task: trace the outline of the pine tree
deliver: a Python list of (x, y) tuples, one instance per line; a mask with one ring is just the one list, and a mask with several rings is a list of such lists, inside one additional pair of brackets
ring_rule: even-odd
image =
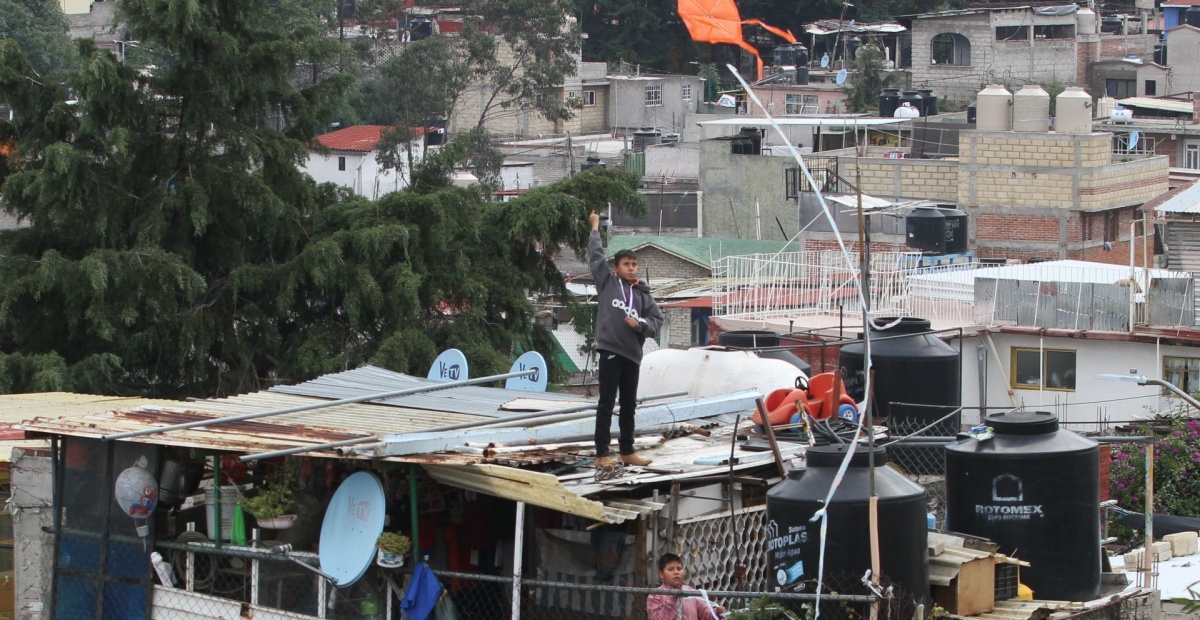
[(264, 0), (127, 0), (118, 7), (132, 35), (159, 63), (143, 71), (121, 64), (108, 52), (85, 50), (80, 70), (63, 85), (30, 79), (32, 69), (13, 45), (0, 45), (0, 87), (17, 118), (0, 137), (17, 140), (19, 167), (3, 183), (4, 209), (28, 222), (31, 227), (0, 234), (0, 390), (68, 389), (108, 393), (171, 396), (235, 392), (255, 387), (280, 335), (258, 300), (242, 295), (255, 268), (293, 259), (310, 239), (303, 223), (323, 205), (314, 184), (296, 167), (306, 154), (306, 142), (337, 100), (344, 81), (331, 78), (297, 91), (290, 82), (299, 61), (330, 50), (320, 40), (290, 33)]

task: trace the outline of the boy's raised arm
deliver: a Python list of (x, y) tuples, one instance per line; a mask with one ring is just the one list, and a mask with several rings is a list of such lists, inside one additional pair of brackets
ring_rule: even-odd
[(589, 240), (589, 266), (597, 291), (605, 285), (607, 281), (612, 275), (601, 240), (599, 230), (599, 215), (593, 210), (589, 216), (589, 222), (591, 229)]

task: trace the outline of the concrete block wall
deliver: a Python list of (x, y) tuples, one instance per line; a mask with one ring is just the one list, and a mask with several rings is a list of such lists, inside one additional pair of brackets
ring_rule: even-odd
[[(954, 101), (970, 101), (982, 86), (992, 79), (987, 70), (994, 62), (994, 34), (988, 13), (921, 19), (914, 19), (912, 23), (912, 87), (917, 88), (933, 88), (942, 99)], [(971, 60), (969, 66), (959, 66), (931, 63), (932, 39), (940, 33), (953, 33), (963, 35), (970, 43)]]
[(664, 313), (664, 337), (660, 342), (660, 346), (675, 348), (688, 348), (691, 344), (691, 308), (665, 308)]
[(1176, 557), (1182, 557), (1192, 555), (1198, 553), (1198, 536), (1197, 532), (1181, 532), (1164, 536), (1163, 541), (1171, 544), (1172, 551), (1172, 555)]
[(1092, 172), (1085, 172), (1080, 177), (1079, 195), (1080, 199), (1079, 208), (1086, 210), (1107, 209), (1111, 207), (1145, 202), (1168, 191), (1169, 160), (1165, 157), (1156, 156), (1145, 159), (1115, 163)]
[(895, 159), (839, 157), (839, 175), (851, 183), (860, 178), (863, 193), (886, 198), (916, 197), (951, 200), (958, 199), (959, 174), (957, 162), (945, 160), (899, 160)]
[(1027, 166), (1041, 168), (1094, 168), (1111, 163), (1111, 135), (1104, 133), (1073, 135), (1052, 133), (973, 131), (960, 132), (960, 157), (963, 163), (1008, 166)]
[(636, 251), (639, 267), (639, 277), (643, 279), (650, 278), (656, 279), (675, 278), (706, 278), (711, 276), (711, 268), (706, 268), (653, 247), (647, 247)]
[(580, 108), (576, 112), (580, 127), (580, 131), (586, 133), (595, 133), (611, 131), (608, 121), (609, 115), (609, 90), (607, 84), (585, 84), (580, 87), (580, 97), (582, 97), (582, 91), (595, 91), (595, 105)]

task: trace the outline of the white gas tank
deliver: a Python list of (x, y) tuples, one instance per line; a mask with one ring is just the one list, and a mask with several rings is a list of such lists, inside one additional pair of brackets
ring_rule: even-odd
[(707, 397), (744, 390), (755, 390), (765, 396), (775, 389), (793, 388), (797, 377), (808, 378), (800, 369), (784, 361), (760, 358), (752, 352), (728, 350), (717, 347), (698, 347), (685, 350), (663, 349), (645, 355), (641, 364), (638, 393), (642, 396), (687, 390), (689, 397)]

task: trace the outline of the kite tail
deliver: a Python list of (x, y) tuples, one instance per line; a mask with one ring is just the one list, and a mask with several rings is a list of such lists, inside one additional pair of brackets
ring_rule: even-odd
[(756, 81), (761, 80), (763, 76), (763, 61), (758, 51), (755, 47), (744, 41), (738, 41), (736, 44), (743, 49), (753, 54), (756, 59), (757, 76)]
[(778, 28), (765, 23), (760, 20), (754, 19), (748, 19), (743, 21), (740, 23), (747, 25), (757, 25), (787, 41), (792, 44), (797, 43), (797, 40), (791, 31)]

